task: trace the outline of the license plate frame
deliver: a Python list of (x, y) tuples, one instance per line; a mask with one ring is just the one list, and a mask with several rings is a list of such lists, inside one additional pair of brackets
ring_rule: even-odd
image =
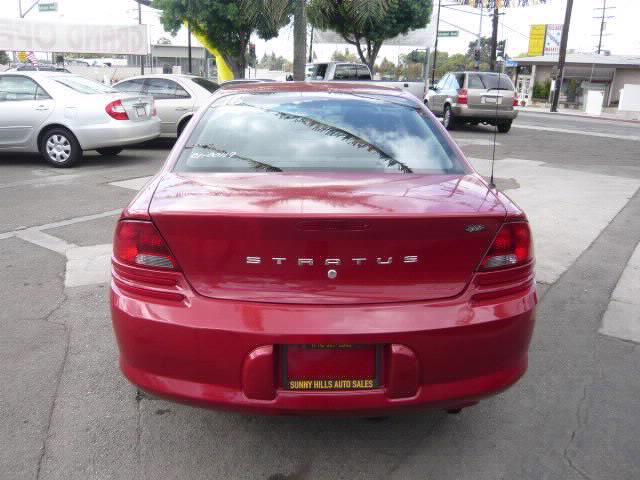
[(143, 106), (136, 106), (136, 115), (139, 117), (145, 117), (147, 116), (147, 112), (145, 107)]
[[(347, 391), (359, 391), (377, 389), (383, 387), (383, 358), (384, 344), (325, 344), (321, 345), (322, 351), (359, 349), (363, 348), (372, 350), (372, 355), (374, 355), (374, 374), (371, 378), (349, 379), (343, 379), (337, 378), (333, 380), (310, 379), (311, 384), (309, 388), (293, 387), (293, 383), (290, 383), (289, 368), (289, 357), (290, 349), (296, 348), (298, 349), (302, 348), (315, 349), (319, 344), (284, 344), (279, 346), (280, 358), (280, 364), (282, 388), (287, 391), (306, 392)], [(330, 381), (334, 385), (329, 385)]]
[(487, 96), (483, 97), (484, 103), (489, 104), (494, 104), (494, 105), (499, 103), (498, 101), (498, 97), (485, 97)]

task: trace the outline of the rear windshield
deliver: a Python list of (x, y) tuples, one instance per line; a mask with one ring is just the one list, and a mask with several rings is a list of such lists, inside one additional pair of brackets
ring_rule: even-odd
[[(478, 74), (470, 74), (469, 84), (477, 84), (478, 80), (480, 81), (485, 89), (493, 89), (510, 90), (514, 90), (514, 86), (511, 80), (507, 75), (503, 74), (496, 74), (480, 73)], [(472, 86), (471, 88), (476, 88)]]
[(201, 77), (196, 77), (191, 79), (192, 81), (201, 87), (212, 93), (221, 87), (216, 83)]
[(268, 94), (242, 93), (219, 98), (207, 111), (194, 130), (176, 165), (176, 171), (231, 172), (281, 172), (346, 171), (361, 172), (454, 174), (465, 173), (467, 167), (457, 156), (433, 120), (413, 101), (389, 95), (272, 93)]
[(92, 80), (77, 76), (61, 76), (53, 78), (55, 81), (81, 94), (92, 94), (111, 93), (117, 91), (110, 87)]

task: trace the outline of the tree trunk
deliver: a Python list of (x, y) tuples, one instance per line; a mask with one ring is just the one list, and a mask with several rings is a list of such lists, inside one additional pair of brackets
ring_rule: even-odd
[(306, 50), (307, 20), (306, 15), (306, 0), (295, 0), (294, 23), (294, 55), (293, 72), (294, 80), (299, 81), (305, 81)]

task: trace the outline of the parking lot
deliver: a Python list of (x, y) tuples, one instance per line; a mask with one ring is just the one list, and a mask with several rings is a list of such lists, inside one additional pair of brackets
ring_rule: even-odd
[[(513, 389), (453, 416), (441, 411), (423, 411), (381, 419), (261, 417), (198, 409), (154, 399), (137, 392), (120, 374), (108, 308), (108, 268), (114, 227), (120, 211), (165, 160), (172, 143), (163, 142), (127, 149), (115, 158), (87, 152), (84, 161), (71, 169), (53, 170), (36, 155), (0, 155), (0, 329), (0, 479), (246, 478), (251, 479), (361, 478), (480, 479), (640, 479), (640, 349), (625, 332), (635, 312), (630, 301), (618, 300), (615, 292), (637, 291), (640, 254), (634, 254), (640, 238), (640, 124), (523, 112), (509, 134), (497, 136), (495, 172), (498, 186), (524, 208), (530, 218), (536, 242), (537, 272), (541, 297), (528, 374)], [(489, 127), (464, 127), (452, 134), (480, 172), (489, 174), (493, 135)]]

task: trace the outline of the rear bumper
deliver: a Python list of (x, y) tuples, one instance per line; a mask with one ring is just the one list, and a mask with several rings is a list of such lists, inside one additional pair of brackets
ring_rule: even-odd
[(514, 120), (518, 115), (518, 111), (514, 109), (506, 110), (498, 110), (497, 113), (495, 108), (471, 108), (467, 105), (454, 105), (452, 108), (454, 115), (460, 118), (464, 118), (491, 121), (496, 119), (501, 120)]
[(99, 124), (75, 127), (73, 131), (77, 138), (83, 150), (91, 150), (99, 148), (123, 146), (139, 143), (157, 138), (161, 132), (160, 121), (157, 117), (152, 119), (138, 122), (113, 120), (103, 124)]
[[(527, 354), (535, 319), (536, 287), (531, 277), (524, 288), (495, 300), (474, 301), (469, 291), (454, 300), (397, 304), (342, 306), (310, 306), (215, 300), (189, 294), (181, 301), (147, 299), (121, 289), (118, 282), (112, 282), (112, 319), (120, 350), (120, 366), (126, 377), (142, 389), (159, 396), (199, 406), (230, 409), (267, 414), (343, 414), (372, 415), (420, 407), (454, 408), (466, 406), (505, 390), (523, 375), (527, 367)], [(281, 344), (383, 344), (383, 385), (379, 388), (361, 391), (294, 392), (283, 388), (279, 352)]]

